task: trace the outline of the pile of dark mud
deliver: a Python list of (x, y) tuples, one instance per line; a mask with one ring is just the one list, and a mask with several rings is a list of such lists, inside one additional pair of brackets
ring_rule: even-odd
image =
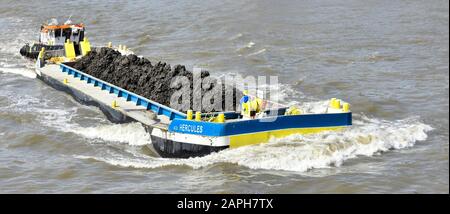
[[(171, 98), (174, 93), (180, 94), (186, 88), (179, 84), (173, 84), (173, 80), (177, 77), (183, 76), (189, 79), (190, 87), (190, 105), (188, 109), (198, 109), (193, 107), (193, 91), (193, 80), (194, 76), (191, 71), (186, 70), (185, 66), (179, 65), (172, 67), (168, 64), (164, 62), (159, 62), (152, 64), (148, 59), (131, 54), (126, 56), (117, 51), (110, 48), (103, 47), (92, 51), (88, 54), (75, 62), (67, 63), (69, 66), (95, 77), (159, 103), (184, 112), (187, 110), (187, 106), (177, 105), (171, 105)], [(219, 85), (212, 78), (208, 78), (211, 87), (201, 89), (202, 98), (208, 92), (209, 95), (222, 93), (221, 105), (221, 109), (218, 103), (213, 106), (214, 98), (210, 99), (210, 102), (202, 102), (202, 112), (222, 110), (235, 110), (236, 104), (236, 96), (241, 97), (242, 93), (231, 86)], [(225, 108), (225, 96), (229, 98), (233, 96), (233, 106)], [(211, 76), (208, 71), (201, 71), (201, 77), (202, 81)], [(181, 103), (182, 97), (176, 102)], [(223, 90), (216, 90), (221, 86)], [(195, 100), (200, 100), (197, 96)], [(199, 90), (200, 86), (195, 88)]]

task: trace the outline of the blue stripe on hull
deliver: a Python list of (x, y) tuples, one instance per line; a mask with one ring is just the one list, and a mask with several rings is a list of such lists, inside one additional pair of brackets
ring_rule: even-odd
[(317, 114), (294, 115), (290, 116), (279, 116), (273, 121), (267, 121), (268, 118), (262, 119), (248, 120), (236, 121), (221, 123), (204, 122), (181, 119), (176, 119), (172, 121), (169, 127), (169, 131), (173, 132), (198, 135), (207, 136), (225, 136), (243, 134), (275, 130), (298, 128), (311, 128), (344, 126), (348, 126), (352, 125), (352, 116), (351, 111), (347, 113)]

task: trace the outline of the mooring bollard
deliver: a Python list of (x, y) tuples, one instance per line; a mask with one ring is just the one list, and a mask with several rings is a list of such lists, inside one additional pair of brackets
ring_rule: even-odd
[(117, 101), (115, 100), (113, 100), (112, 105), (113, 108), (117, 108), (118, 106)]

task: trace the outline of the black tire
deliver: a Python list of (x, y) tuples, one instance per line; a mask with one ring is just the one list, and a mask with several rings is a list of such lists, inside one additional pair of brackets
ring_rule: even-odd
[(60, 45), (51, 45), (37, 44), (33, 44), (33, 46), (28, 45), (30, 44), (25, 44), (20, 50), (20, 54), (25, 57), (32, 59), (37, 59), (37, 58), (39, 55), (40, 50), (43, 48), (45, 48), (45, 50), (57, 50), (64, 49), (64, 46)]

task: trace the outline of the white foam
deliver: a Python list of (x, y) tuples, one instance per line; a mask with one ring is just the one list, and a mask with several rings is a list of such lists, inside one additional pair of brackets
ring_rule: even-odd
[(21, 56), (19, 52), (20, 48), (28, 42), (31, 42), (26, 39), (28, 36), (29, 38), (29, 33), (27, 32), (20, 32), (16, 34), (18, 35), (17, 36), (14, 40), (4, 41), (2, 42), (0, 48), (0, 53), (3, 53), (10, 57), (11, 56)]
[(242, 37), (244, 35), (241, 33), (239, 33), (229, 38), (229, 40), (235, 40)]
[[(258, 89), (261, 90), (265, 90), (267, 94), (266, 97), (271, 100), (271, 101), (280, 103), (285, 104), (293, 105), (298, 103), (297, 101), (293, 102), (288, 102), (289, 98), (291, 97), (295, 97), (295, 99), (299, 99), (300, 100), (304, 98), (304, 94), (293, 89), (290, 85), (286, 84), (282, 84), (280, 83), (276, 84), (271, 82), (268, 83), (270, 84), (262, 84), (258, 85)], [(266, 81), (270, 81), (270, 77), (269, 79), (268, 77)]]
[(15, 68), (20, 66), (19, 64), (9, 63), (7, 59), (4, 63), (3, 61), (1, 62), (0, 63), (0, 68)]
[(198, 158), (182, 159), (168, 159), (151, 157), (145, 158), (141, 157), (131, 158), (123, 156), (104, 157), (84, 156), (76, 156), (77, 158), (88, 159), (93, 159), (117, 166), (139, 168), (156, 168), (168, 166), (186, 166), (196, 169), (209, 166), (213, 164), (222, 163), (235, 164), (253, 169), (280, 170), (303, 172), (315, 168), (328, 168), (341, 166), (344, 161), (361, 156), (372, 156), (393, 149), (401, 149), (411, 147), (418, 141), (424, 141), (427, 137), (427, 132), (433, 129), (429, 126), (419, 122), (414, 118), (392, 122), (362, 117), (353, 127), (341, 132), (324, 132), (320, 134), (310, 135), (292, 135), (286, 138), (273, 140), (270, 143), (225, 150), (221, 152)]
[(145, 130), (140, 123), (134, 123), (118, 124), (114, 124), (102, 125), (94, 127), (78, 127), (72, 130), (73, 133), (79, 134), (87, 138), (92, 139), (99, 139), (107, 141), (126, 143), (130, 145), (143, 145), (151, 143), (150, 136)]
[(255, 43), (251, 41), (249, 42), (244, 46), (242, 46), (236, 49), (236, 52), (245, 52), (250, 49), (254, 47), (256, 43)]
[(255, 43), (251, 41), (245, 46), (248, 48), (252, 48), (255, 44)]
[(64, 131), (74, 128), (78, 124), (71, 123), (72, 118), (77, 116), (76, 113), (80, 107), (76, 106), (70, 107), (59, 107), (49, 102), (49, 100), (40, 98), (26, 94), (16, 94), (11, 91), (7, 91), (5, 94), (10, 101), (10, 105), (1, 106), (0, 109), (6, 111), (14, 113), (32, 113), (39, 120), (42, 125), (55, 128)]
[(36, 73), (34, 71), (27, 68), (8, 68), (0, 67), (0, 71), (5, 73), (9, 73), (21, 75), (28, 78), (36, 78)]
[[(266, 98), (270, 99), (271, 101), (276, 102), (283, 104), (290, 105), (296, 105), (300, 103), (296, 100), (302, 100), (306, 98), (303, 93), (292, 88), (290, 84), (285, 84), (270, 82), (270, 76), (266, 76), (266, 82), (261, 84), (258, 81), (258, 79), (255, 80), (257, 85), (256, 86), (258, 90), (266, 90)], [(217, 75), (217, 78), (232, 77), (235, 85), (242, 85), (246, 82), (242, 82), (245, 80), (243, 74), (237, 73), (228, 72), (225, 74), (221, 74)], [(245, 86), (251, 89), (255, 89), (255, 87)]]
[(37, 108), (34, 108), (36, 113), (42, 124), (46, 125), (46, 126), (55, 128), (64, 131), (70, 130), (76, 127), (77, 125), (70, 122), (75, 115), (77, 110), (77, 107), (68, 108), (64, 109), (48, 108), (41, 108), (35, 107)]
[[(20, 50), (19, 40), (15, 40), (8, 43), (2, 43), (2, 46), (0, 46), (0, 53), (4, 53), (9, 55), (10, 56), (20, 56), (19, 50)], [(22, 45), (24, 45), (23, 43)]]
[(248, 54), (247, 57), (252, 56), (258, 55), (265, 52), (266, 51), (265, 47), (264, 49), (259, 50), (253, 53)]
[[(38, 98), (28, 95), (15, 94), (13, 91), (5, 91), (3, 95), (8, 98), (11, 102), (9, 105), (4, 105), (0, 106), (0, 109), (5, 110), (7, 110), (15, 112), (25, 112), (30, 109), (28, 108), (32, 105), (41, 103), (40, 102)], [(29, 107), (27, 108), (22, 108), (24, 107)]]
[[(6, 93), (7, 97), (11, 97), (13, 102), (6, 106), (0, 106), (0, 110), (4, 110), (19, 113), (24, 112), (26, 113), (33, 112), (42, 125), (54, 128), (64, 132), (71, 132), (82, 136), (89, 139), (99, 139), (105, 141), (125, 143), (132, 145), (144, 145), (150, 143), (150, 135), (145, 130), (140, 123), (112, 124), (111, 123), (90, 127), (83, 127), (78, 123), (73, 121), (73, 119), (78, 117), (77, 113), (80, 108), (92, 109), (97, 107), (83, 106), (84, 105), (77, 106), (56, 108), (45, 99), (41, 99), (27, 95), (22, 95), (16, 96)], [(98, 121), (106, 122), (103, 117)]]
[(324, 100), (326, 101), (321, 101), (305, 102), (295, 104), (298, 105), (302, 111), (302, 112), (307, 113), (314, 113), (318, 114), (322, 113), (326, 113), (328, 108), (329, 100)]

